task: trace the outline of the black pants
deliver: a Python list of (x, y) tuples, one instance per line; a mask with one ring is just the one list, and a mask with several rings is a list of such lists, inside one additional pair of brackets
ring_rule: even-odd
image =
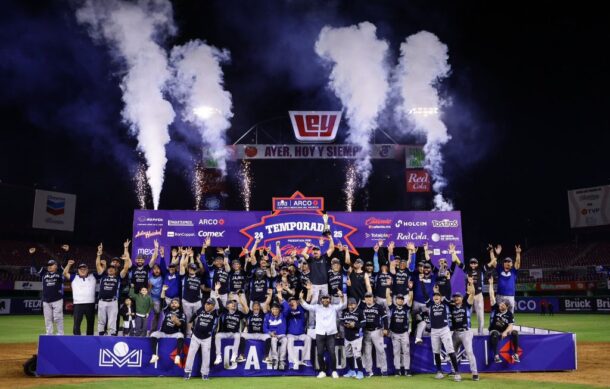
[(93, 335), (94, 333), (95, 303), (91, 303), (87, 304), (74, 304), (73, 307), (74, 324), (73, 329), (73, 335), (81, 335), (81, 325), (84, 315), (86, 318), (87, 323), (86, 330), (86, 335)]
[(324, 354), (325, 350), (329, 352), (330, 358), (330, 368), (334, 371), (336, 368), (335, 345), (335, 334), (331, 335), (316, 335), (316, 340), (317, 358), (320, 371), (326, 372), (328, 367), (325, 362), (324, 358)]
[[(490, 332), (490, 339), (491, 347), (495, 355), (499, 354), (498, 353), (497, 348), (498, 344), (501, 339), (501, 333), (495, 329)], [(517, 353), (518, 349), (518, 333), (515, 329), (508, 334), (511, 343), (512, 353)]]

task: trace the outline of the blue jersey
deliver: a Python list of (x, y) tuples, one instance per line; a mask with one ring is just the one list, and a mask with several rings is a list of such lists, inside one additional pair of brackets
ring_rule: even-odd
[(153, 301), (160, 301), (160, 297), (164, 280), (162, 275), (156, 276), (154, 276), (151, 271), (148, 281), (151, 287), (149, 292), (151, 297)]
[(517, 274), (517, 270), (514, 268), (512, 268), (508, 271), (506, 271), (502, 268), (498, 267), (497, 271), (498, 275), (498, 283), (497, 294), (505, 296), (515, 296), (516, 288)]
[(173, 274), (168, 272), (164, 280), (164, 285), (167, 285), (168, 287), (165, 294), (166, 297), (171, 298), (180, 297), (181, 281), (181, 277), (178, 272), (174, 272)]

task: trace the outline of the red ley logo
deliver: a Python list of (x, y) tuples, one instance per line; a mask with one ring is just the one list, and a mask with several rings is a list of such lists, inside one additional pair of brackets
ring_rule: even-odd
[(428, 172), (424, 170), (407, 170), (406, 174), (407, 176), (407, 192), (430, 192), (430, 180)]
[(301, 142), (331, 142), (335, 139), (342, 113), (339, 111), (289, 111), (289, 113), (296, 139)]

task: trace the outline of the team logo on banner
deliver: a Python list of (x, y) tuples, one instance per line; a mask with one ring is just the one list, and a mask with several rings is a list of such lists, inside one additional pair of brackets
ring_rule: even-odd
[(108, 349), (101, 349), (99, 352), (99, 367), (111, 367), (116, 366), (120, 368), (124, 366), (131, 367), (141, 367), (142, 363), (142, 350), (129, 350), (128, 344), (124, 342), (117, 342), (114, 346), (112, 350)]
[[(514, 364), (515, 363), (512, 358), (513, 353), (511, 349), (511, 345), (509, 340), (502, 347), (499, 352), (500, 357), (510, 364)], [(516, 353), (520, 358), (523, 352), (523, 351), (521, 347), (518, 347), (517, 353)]]
[(332, 142), (336, 137), (341, 117), (341, 111), (289, 111), (291, 121), (296, 139), (301, 142)]
[[(259, 247), (270, 247), (271, 254), (275, 255), (275, 242), (280, 242), (282, 255), (290, 254), (292, 250), (300, 250), (305, 247), (305, 242), (312, 242), (317, 245), (320, 239), (329, 239), (323, 236), (325, 228), (322, 216), (323, 212), (319, 210), (286, 211), (276, 210), (270, 215), (263, 216), (260, 222), (240, 230), (249, 239), (244, 248), (251, 249), (256, 238), (261, 241)], [(328, 223), (333, 239), (341, 242), (349, 247), (350, 252), (358, 254), (349, 237), (356, 232), (357, 228), (337, 221), (333, 215), (329, 214)], [(308, 199), (299, 192), (295, 192), (288, 200), (295, 201)]]

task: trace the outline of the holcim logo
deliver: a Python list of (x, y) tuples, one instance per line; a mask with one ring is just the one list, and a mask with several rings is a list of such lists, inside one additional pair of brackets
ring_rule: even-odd
[(442, 219), (444, 220), (432, 220), (432, 223), (433, 227), (437, 228), (441, 228), (458, 227), (458, 221), (456, 220)]

